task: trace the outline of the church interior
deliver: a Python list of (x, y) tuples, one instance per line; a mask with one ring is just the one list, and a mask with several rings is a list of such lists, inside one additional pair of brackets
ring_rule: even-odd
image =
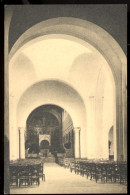
[(5, 110), (5, 128), (4, 132), (5, 136), (5, 168), (4, 172), (5, 186), (5, 192), (13, 194), (48, 193), (127, 193), (127, 61), (126, 57), (127, 51), (126, 46), (127, 6), (124, 4), (114, 5), (69, 5), (7, 5), (5, 8)]

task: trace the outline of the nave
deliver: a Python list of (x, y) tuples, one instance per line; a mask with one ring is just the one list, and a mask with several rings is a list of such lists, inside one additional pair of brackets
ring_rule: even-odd
[(40, 179), (40, 185), (33, 185), (30, 187), (26, 187), (24, 186), (20, 188), (12, 187), (11, 186), (10, 193), (11, 194), (75, 194), (73, 193), (80, 194), (82, 193), (87, 194), (94, 193), (98, 194), (106, 193), (110, 194), (111, 193), (118, 193), (116, 194), (123, 193), (127, 193), (127, 186), (123, 184), (119, 184), (119, 182), (115, 183), (104, 183), (100, 181), (97, 182), (97, 183), (93, 180), (87, 179), (86, 176), (83, 177), (74, 173), (74, 172), (70, 173), (70, 169), (66, 169), (62, 167), (55, 163), (45, 163), (44, 166), (44, 171), (46, 178), (45, 182)]
[[(56, 6), (50, 5), (46, 6), (42, 5), (31, 6), (13, 6), (8, 5), (5, 9), (5, 56), (4, 60), (5, 96), (4, 148), (4, 190), (5, 194), (15, 194), (20, 193), (27, 194), (40, 193), (44, 194), (52, 193), (125, 193), (127, 187), (119, 182), (126, 177), (126, 175), (119, 164), (127, 163), (127, 65), (126, 50), (127, 6), (121, 5), (110, 6), (86, 5), (59, 5), (59, 10)], [(89, 174), (89, 178), (71, 172), (63, 167), (65, 159), (74, 160), (75, 169), (79, 169), (86, 174)], [(39, 175), (34, 175), (35, 171), (41, 174), (42, 163), (45, 165), (44, 168), (46, 178), (45, 182), (40, 179), (40, 186), (31, 184), (36, 180), (39, 185)], [(102, 177), (107, 181), (107, 176), (113, 181), (104, 183), (100, 181)], [(11, 186), (15, 180), (16, 185), (13, 190)], [(116, 175), (120, 181), (115, 183)], [(10, 163), (15, 164), (13, 170)], [(36, 162), (39, 158), (43, 163)], [(96, 183), (98, 176), (100, 177), (99, 181)], [(81, 161), (77, 167), (77, 161)], [(23, 186), (27, 182), (29, 186)], [(90, 180), (90, 176), (95, 179)]]

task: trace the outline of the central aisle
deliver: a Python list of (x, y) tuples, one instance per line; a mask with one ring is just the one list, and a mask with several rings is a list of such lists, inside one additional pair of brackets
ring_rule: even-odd
[(96, 181), (91, 181), (90, 179), (86, 179), (85, 175), (84, 177), (83, 177), (79, 175), (75, 175), (74, 171), (72, 174), (68, 169), (61, 167), (55, 163), (45, 163), (44, 168), (44, 169), (46, 180), (45, 182), (41, 180), (40, 181), (40, 185), (39, 187), (35, 185), (31, 187), (29, 187), (15, 188), (10, 190), (10, 194), (66, 194), (72, 194), (77, 193), (75, 194), (86, 193), (126, 193), (127, 191), (126, 186), (124, 185), (109, 183), (105, 184), (98, 181), (98, 183), (94, 182)]

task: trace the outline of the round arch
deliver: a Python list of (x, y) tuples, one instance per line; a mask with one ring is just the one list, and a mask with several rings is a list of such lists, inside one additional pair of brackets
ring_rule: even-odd
[[(55, 117), (55, 120), (56, 118), (59, 123), (61, 119), (59, 115), (57, 114), (59, 113), (57, 113), (52, 110), (48, 110), (50, 109), (46, 110), (45, 109), (44, 113), (49, 113)], [(38, 108), (39, 107), (36, 108), (32, 111), (27, 118), (27, 123), (29, 119), (30, 120), (34, 117), (30, 115), (34, 112), (33, 111), (34, 111)], [(42, 104), (40, 107), (43, 106)]]
[[(23, 33), (19, 39), (16, 42), (12, 48), (9, 54), (9, 59), (11, 59), (15, 53), (17, 51), (24, 45), (28, 42), (38, 37), (40, 37), (44, 35), (53, 34), (64, 34), (79, 38), (79, 40), (80, 44), (84, 44), (83, 41), (87, 42), (94, 46), (106, 59), (108, 61), (109, 65), (110, 66), (114, 76), (114, 79), (116, 79), (116, 69), (117, 65), (119, 70), (119, 63), (121, 66), (121, 64), (126, 67), (126, 57), (123, 51), (119, 45), (116, 41), (110, 34), (100, 27), (93, 23), (85, 20), (77, 19), (79, 18), (63, 17), (59, 17), (57, 18), (49, 19), (45, 21), (43, 21), (33, 26)], [(113, 62), (117, 60), (118, 61), (118, 65), (115, 64), (116, 68), (113, 66)]]
[[(84, 126), (85, 125), (86, 111), (83, 99), (81, 97), (76, 90), (71, 87), (65, 83), (58, 80), (43, 80), (43, 81), (36, 83), (30, 87), (25, 91), (21, 97), (17, 106), (17, 125), (20, 126), (25, 126), (28, 115), (37, 107), (42, 105), (51, 104), (56, 105), (62, 108), (67, 111), (72, 118), (74, 126), (80, 126), (80, 125)], [(81, 114), (82, 116), (82, 122), (78, 120), (78, 119)], [(24, 102), (28, 102), (28, 105), (25, 106)], [(29, 101), (30, 99), (31, 97), (31, 102)], [(79, 114), (79, 110), (81, 111)]]
[(125, 160), (127, 156), (126, 152), (127, 142), (126, 133), (127, 135), (126, 128), (126, 70), (126, 57), (124, 53), (119, 45), (112, 36), (103, 29), (98, 26), (97, 25), (90, 22), (75, 18), (67, 18), (61, 17), (63, 18), (56, 18), (47, 20), (35, 25), (25, 32), (17, 41), (14, 45), (10, 53), (9, 58), (11, 59), (17, 50), (21, 48), (24, 44), (37, 37), (38, 37), (49, 34), (64, 34), (71, 35), (71, 36), (79, 38), (79, 41), (82, 40), (89, 43), (97, 49), (104, 57), (108, 63), (113, 74), (116, 89), (115, 90), (116, 98), (115, 96), (116, 102), (116, 133), (117, 145), (117, 158), (118, 160), (122, 159), (123, 154)]
[[(86, 111), (84, 105), (84, 103), (78, 92), (68, 85), (62, 82), (57, 81), (53, 80), (44, 80), (46, 81), (39, 82), (32, 86), (27, 90), (25, 92), (20, 99), (17, 108), (17, 112), (16, 117), (17, 115), (17, 128), (21, 127), (25, 128), (21, 128), (21, 132), (23, 135), (26, 129), (26, 120), (29, 114), (36, 108), (42, 105), (51, 104), (56, 105), (62, 108), (67, 111), (70, 116), (71, 116), (74, 127), (80, 127), (82, 132), (83, 132), (85, 132), (86, 126)], [(84, 148), (85, 140), (83, 133), (82, 134), (81, 138), (82, 140), (82, 144), (81, 148)], [(24, 148), (24, 145), (21, 147)], [(25, 102), (27, 103), (25, 106)]]
[[(58, 148), (58, 151), (63, 149), (64, 148), (63, 145), (65, 142), (65, 136), (67, 132), (68, 134), (68, 128), (66, 128), (66, 118), (67, 120), (67, 124), (69, 120), (69, 129), (71, 132), (75, 130), (74, 129), (73, 122), (71, 117), (67, 111), (60, 107), (56, 105), (52, 104), (48, 104), (44, 105), (41, 105), (41, 106), (34, 109), (29, 115), (26, 122), (26, 133), (27, 131), (28, 132), (29, 128), (31, 129), (30, 133), (33, 129), (33, 131), (37, 131), (38, 134), (37, 135), (39, 134), (39, 145), (40, 147), (40, 143), (44, 140), (46, 140), (49, 142), (51, 151), (53, 152), (53, 149), (56, 147), (56, 143), (58, 143), (59, 144), (57, 150)], [(40, 122), (44, 116), (47, 120), (48, 117), (46, 118), (47, 115), (44, 113), (49, 113), (49, 114), (53, 115), (53, 120), (55, 119), (57, 122), (56, 129), (55, 127), (47, 132), (45, 129), (49, 128), (46, 126), (44, 130), (43, 129), (41, 129), (43, 123), (41, 122), (39, 128), (37, 125), (38, 129), (35, 129), (35, 121), (32, 125), (32, 122), (34, 116), (34, 121), (36, 120), (40, 120)], [(55, 113), (57, 116), (59, 113), (59, 122), (56, 116), (51, 113), (51, 110), (56, 112)], [(73, 143), (73, 145), (71, 149), (73, 152), (74, 148), (74, 140), (71, 136), (71, 143)], [(55, 135), (56, 131), (58, 132), (57, 136), (59, 137), (55, 143)], [(29, 134), (28, 133), (26, 134), (26, 140), (31, 141), (29, 138)], [(51, 130), (51, 134), (50, 132)], [(67, 155), (69, 155), (68, 153)], [(48, 109), (48, 112), (47, 111)], [(54, 148), (53, 147), (54, 145)]]

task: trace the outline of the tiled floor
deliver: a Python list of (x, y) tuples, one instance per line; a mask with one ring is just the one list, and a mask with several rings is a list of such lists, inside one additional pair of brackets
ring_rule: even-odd
[(45, 163), (44, 168), (46, 177), (46, 181), (45, 182), (41, 180), (40, 181), (40, 185), (39, 187), (35, 185), (31, 187), (13, 188), (10, 189), (10, 194), (80, 194), (82, 193), (87, 194), (93, 193), (98, 194), (105, 193), (115, 193), (119, 194), (120, 193), (122, 194), (127, 193), (127, 186), (125, 185), (121, 185), (118, 183), (112, 184), (114, 183), (101, 183), (100, 180), (97, 184), (95, 181), (91, 181), (90, 179), (86, 179), (86, 177), (83, 177), (79, 175), (75, 175), (74, 171), (72, 174), (69, 170), (70, 169), (66, 169), (54, 163)]

